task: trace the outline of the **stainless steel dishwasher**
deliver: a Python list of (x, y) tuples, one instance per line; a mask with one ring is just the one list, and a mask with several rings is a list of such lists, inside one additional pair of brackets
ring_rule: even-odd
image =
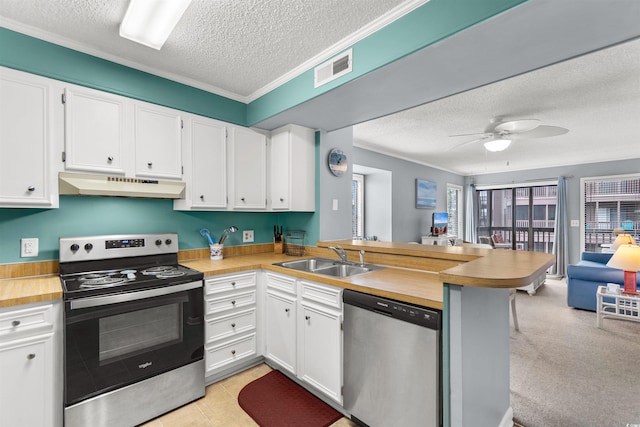
[(442, 425), (441, 327), (441, 311), (420, 307), (345, 289), (343, 293), (344, 314), (344, 407), (351, 415), (352, 421), (361, 426), (378, 427), (429, 427)]

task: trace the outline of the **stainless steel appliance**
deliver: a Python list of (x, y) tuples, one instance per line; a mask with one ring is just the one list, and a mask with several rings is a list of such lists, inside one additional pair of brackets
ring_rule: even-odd
[(442, 425), (441, 333), (441, 312), (345, 289), (343, 293), (344, 312), (344, 409), (351, 414), (352, 421), (361, 426), (380, 427), (429, 427)]
[(203, 273), (177, 264), (178, 236), (174, 233), (59, 238), (60, 274), (63, 288), (64, 310), (64, 408), (65, 426), (130, 426), (138, 424), (198, 398), (204, 395), (204, 360)]

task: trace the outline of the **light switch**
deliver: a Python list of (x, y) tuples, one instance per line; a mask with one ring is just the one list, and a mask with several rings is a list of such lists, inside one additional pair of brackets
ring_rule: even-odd
[(337, 211), (338, 209), (338, 199), (333, 199), (332, 209), (333, 211)]
[(571, 220), (570, 225), (572, 227), (579, 227), (580, 225), (580, 224), (579, 220)]

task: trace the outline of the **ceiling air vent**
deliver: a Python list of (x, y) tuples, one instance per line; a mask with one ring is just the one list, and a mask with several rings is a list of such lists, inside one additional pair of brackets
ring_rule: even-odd
[(315, 70), (314, 87), (316, 88), (329, 82), (352, 71), (352, 50), (350, 49), (316, 67)]

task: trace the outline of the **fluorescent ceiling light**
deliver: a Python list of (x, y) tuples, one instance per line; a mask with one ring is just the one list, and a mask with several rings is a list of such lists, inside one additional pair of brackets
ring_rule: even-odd
[(497, 140), (493, 140), (485, 142), (484, 145), (486, 149), (493, 152), (497, 152), (505, 150), (511, 144), (511, 140), (505, 139), (495, 139)]
[(131, 0), (124, 18), (120, 26), (120, 36), (152, 48), (159, 50), (161, 48), (189, 5), (192, 0)]

